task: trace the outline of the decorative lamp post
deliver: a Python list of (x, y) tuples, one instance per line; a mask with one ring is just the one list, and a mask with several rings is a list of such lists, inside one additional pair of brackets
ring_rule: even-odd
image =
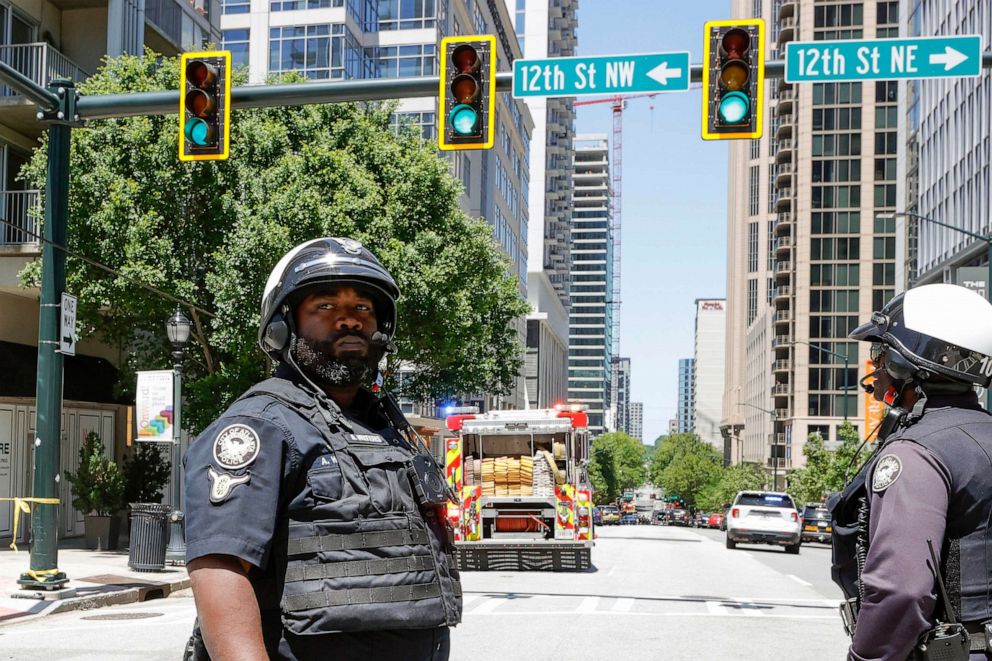
[(182, 393), (181, 372), (184, 350), (190, 339), (192, 324), (178, 306), (175, 312), (166, 323), (167, 336), (172, 346), (174, 380), (173, 405), (173, 454), (171, 470), (172, 474), (172, 511), (170, 517), (170, 537), (166, 552), (166, 560), (173, 564), (185, 564), (185, 556), (186, 552), (183, 521), (184, 517), (181, 507), (180, 493), (181, 429), (181, 401)]

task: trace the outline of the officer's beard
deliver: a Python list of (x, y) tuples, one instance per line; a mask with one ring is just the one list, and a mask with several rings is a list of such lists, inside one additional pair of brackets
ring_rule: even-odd
[(369, 383), (374, 375), (378, 362), (371, 350), (364, 356), (358, 356), (353, 354), (342, 357), (335, 355), (334, 343), (346, 336), (351, 336), (368, 339), (358, 333), (345, 331), (328, 340), (316, 340), (305, 337), (294, 338), (292, 352), (299, 369), (319, 384), (336, 387), (347, 387)]

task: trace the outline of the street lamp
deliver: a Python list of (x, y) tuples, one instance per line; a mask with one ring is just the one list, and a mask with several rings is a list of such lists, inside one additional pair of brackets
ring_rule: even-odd
[(843, 399), (843, 413), (844, 421), (848, 422), (848, 392), (849, 388), (848, 383), (849, 357), (846, 352), (843, 354), (829, 350), (821, 345), (814, 344), (806, 341), (798, 340), (794, 340), (789, 344), (804, 344), (814, 349), (838, 358), (842, 358), (844, 362), (844, 376), (842, 388), (844, 392)]
[[(898, 217), (909, 217), (945, 228), (984, 242), (987, 246), (988, 273), (985, 285), (986, 299), (992, 304), (992, 234), (983, 235), (967, 230), (924, 216), (910, 212), (892, 212), (879, 214), (875, 217), (882, 219), (894, 219)], [(986, 410), (992, 411), (992, 387), (986, 390)]]
[[(773, 434), (775, 434), (774, 427), (774, 422), (778, 420), (778, 414), (773, 410), (766, 409), (746, 402), (741, 402), (737, 404), (738, 407), (747, 406), (766, 413), (770, 415), (773, 423)], [(773, 455), (773, 492), (778, 489), (777, 479), (778, 471), (778, 461), (779, 457)], [(773, 442), (773, 447), (778, 444)]]
[(185, 564), (186, 551), (183, 526), (184, 515), (181, 510), (180, 491), (180, 475), (181, 407), (182, 388), (181, 383), (181, 368), (185, 348), (190, 339), (192, 323), (178, 307), (166, 323), (167, 336), (172, 346), (174, 380), (173, 405), (173, 456), (171, 469), (172, 473), (172, 511), (170, 515), (170, 536), (165, 558), (172, 564)]

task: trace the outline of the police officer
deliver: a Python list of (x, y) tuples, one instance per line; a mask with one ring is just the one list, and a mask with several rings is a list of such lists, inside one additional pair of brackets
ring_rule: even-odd
[(275, 377), (253, 386), (194, 441), (185, 457), (187, 560), (199, 620), (190, 645), (193, 658), (217, 661), (248, 661), (258, 659), (371, 659), (435, 660), (448, 658), (448, 628), (461, 620), (461, 592), (445, 522), (436, 505), (426, 504), (414, 464), (418, 456), (405, 421), (390, 397), (367, 390), (396, 330), (398, 286), (372, 253), (352, 239), (322, 238), (298, 245), (280, 260), (265, 283), (258, 344), (278, 365)]
[[(874, 364), (874, 383), (865, 389), (891, 407), (881, 427), (877, 448), (844, 492), (830, 501), (834, 522), (833, 577), (845, 593), (845, 622), (853, 636), (848, 659), (969, 659), (987, 659), (984, 623), (992, 617), (992, 417), (980, 407), (974, 386), (988, 387), (992, 373), (992, 305), (976, 293), (954, 285), (937, 284), (918, 287), (896, 297), (849, 336), (853, 339), (872, 342), (871, 357)], [(928, 546), (931, 539), (940, 575), (946, 589), (941, 590)], [(948, 623), (961, 621), (968, 637)]]

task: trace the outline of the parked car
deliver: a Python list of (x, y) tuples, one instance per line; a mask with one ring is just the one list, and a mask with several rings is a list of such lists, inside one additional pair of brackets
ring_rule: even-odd
[(603, 514), (601, 508), (597, 506), (594, 506), (593, 511), (593, 521), (594, 525), (603, 525)]
[(704, 512), (697, 513), (693, 522), (693, 526), (697, 528), (702, 528), (706, 527), (709, 515)]
[(725, 519), (724, 514), (716, 512), (717, 513), (712, 513), (708, 516), (706, 527), (710, 529), (718, 529), (722, 530), (725, 529), (724, 526)]
[(602, 525), (617, 525), (620, 521), (620, 513), (618, 508), (614, 506), (604, 506), (602, 509)]
[(726, 545), (727, 549), (735, 549), (737, 543), (759, 543), (784, 546), (787, 553), (798, 554), (801, 546), (801, 518), (790, 496), (786, 493), (758, 491), (742, 491), (737, 494), (730, 510), (730, 516), (727, 522)]
[(651, 525), (665, 525), (666, 512), (663, 510), (656, 510), (652, 513), (651, 520)]
[(802, 517), (802, 541), (813, 541), (830, 544), (832, 531), (831, 524), (831, 519), (829, 511), (825, 506), (819, 503), (808, 503), (804, 509)]
[(636, 514), (629, 513), (623, 514), (620, 518), (620, 525), (636, 525), (638, 522), (638, 518)]
[(689, 526), (688, 514), (684, 509), (673, 509), (669, 511), (668, 523), (669, 525), (678, 526)]

